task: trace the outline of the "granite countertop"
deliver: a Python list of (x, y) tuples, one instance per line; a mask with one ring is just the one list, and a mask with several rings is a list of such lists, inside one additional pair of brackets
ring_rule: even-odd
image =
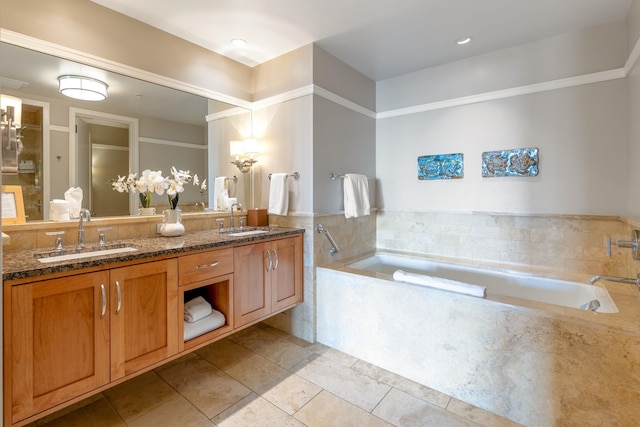
[[(56, 255), (53, 250), (45, 250), (41, 249), (10, 252), (5, 252), (3, 258), (3, 281), (10, 281), (94, 267), (107, 266), (114, 264), (139, 260), (162, 256), (180, 255), (195, 251), (228, 247), (270, 239), (276, 237), (285, 237), (304, 233), (304, 229), (273, 227), (258, 227), (266, 233), (237, 236), (210, 230), (187, 233), (179, 237), (165, 237), (161, 236), (138, 239), (113, 241), (108, 243), (106, 249), (127, 246), (137, 248), (135, 251), (96, 256), (48, 263), (42, 263), (37, 259), (43, 255)], [(101, 249), (95, 245), (89, 245), (81, 252), (87, 252)], [(65, 246), (63, 254), (73, 252), (74, 246)], [(256, 230), (252, 226), (246, 230)]]

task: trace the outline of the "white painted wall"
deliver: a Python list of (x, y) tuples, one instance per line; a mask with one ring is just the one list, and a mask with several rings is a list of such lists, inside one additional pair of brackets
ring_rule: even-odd
[[(626, 79), (615, 79), (609, 81), (443, 109), (379, 119), (376, 128), (376, 170), (380, 185), (380, 203), (383, 208), (415, 210), (447, 210), (534, 213), (624, 215), (627, 211), (627, 191), (628, 87)], [(584, 40), (576, 35), (566, 35), (403, 76), (377, 83), (378, 112), (504, 89), (512, 87), (618, 68), (626, 62), (626, 34), (624, 22), (583, 31)], [(525, 147), (540, 148), (539, 176), (531, 178), (481, 178), (481, 154), (485, 151)], [(463, 153), (465, 160), (465, 179), (450, 181), (418, 181), (417, 176), (417, 156), (447, 153)]]

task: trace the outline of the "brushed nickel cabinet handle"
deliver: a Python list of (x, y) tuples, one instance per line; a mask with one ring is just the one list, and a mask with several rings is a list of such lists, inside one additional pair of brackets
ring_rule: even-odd
[(205, 268), (209, 268), (217, 266), (220, 264), (220, 261), (217, 261), (210, 264), (197, 265), (196, 268), (197, 269)]
[(102, 304), (101, 319), (103, 319), (105, 317), (107, 305), (106, 296), (106, 292), (105, 285), (103, 284), (101, 284), (101, 288)]
[(267, 272), (270, 272), (272, 268), (273, 264), (272, 258), (271, 254), (269, 250), (267, 250), (268, 264), (267, 268)]
[(278, 267), (279, 261), (278, 256), (277, 249), (274, 249), (275, 260), (275, 264), (274, 269), (275, 271)]
[(118, 315), (121, 309), (122, 303), (122, 301), (121, 288), (119, 283), (120, 282), (116, 281), (117, 301), (116, 315), (117, 313)]

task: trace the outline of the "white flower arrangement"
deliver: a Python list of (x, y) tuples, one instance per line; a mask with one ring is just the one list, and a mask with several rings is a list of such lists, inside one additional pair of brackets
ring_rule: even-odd
[(110, 181), (113, 190), (121, 193), (130, 191), (139, 192), (139, 196), (142, 207), (147, 208), (151, 207), (151, 198), (152, 194), (163, 195), (166, 191), (171, 209), (176, 209), (179, 201), (179, 193), (184, 192), (184, 185), (191, 182), (196, 186), (200, 185), (200, 193), (206, 192), (206, 179), (200, 184), (197, 174), (191, 175), (189, 171), (177, 170), (174, 166), (171, 169), (171, 177), (162, 177), (162, 170), (154, 171), (148, 169), (144, 170), (139, 178), (137, 178), (137, 173), (131, 173), (126, 177), (118, 175), (118, 179)]

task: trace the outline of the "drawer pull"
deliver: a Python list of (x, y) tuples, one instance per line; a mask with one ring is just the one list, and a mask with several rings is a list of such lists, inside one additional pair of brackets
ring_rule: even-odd
[(116, 314), (120, 314), (119, 313), (121, 309), (122, 302), (121, 289), (120, 285), (118, 281), (116, 281), (117, 299), (117, 305)]
[(207, 268), (215, 267), (219, 265), (220, 263), (220, 261), (216, 261), (216, 262), (209, 264), (198, 265), (197, 264), (196, 269)]
[(106, 313), (107, 304), (106, 297), (106, 292), (105, 285), (101, 283), (102, 308), (101, 315), (101, 319), (103, 319)]

